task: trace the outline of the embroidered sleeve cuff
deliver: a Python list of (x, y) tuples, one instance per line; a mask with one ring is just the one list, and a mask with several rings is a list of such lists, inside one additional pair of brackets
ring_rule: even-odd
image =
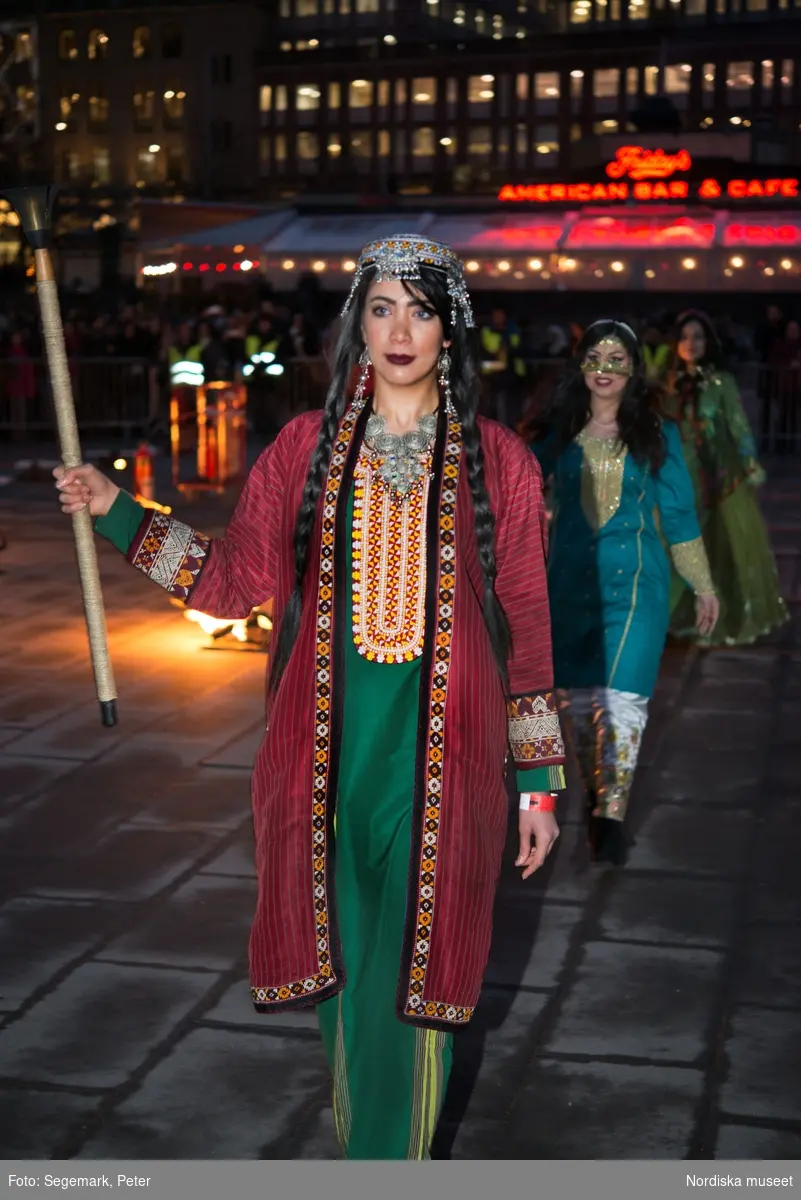
[(563, 766), (565, 759), (565, 752), (555, 695), (549, 691), (509, 698), (507, 705), (509, 743), (517, 770), (535, 767)]
[(172, 517), (156, 511), (145, 510), (146, 514), (128, 551), (127, 557), (131, 563), (171, 595), (185, 603), (208, 558), (211, 539)]
[(670, 547), (671, 556), (676, 570), (686, 581), (696, 594), (707, 594), (715, 592), (703, 539), (699, 537), (687, 542), (675, 544)]

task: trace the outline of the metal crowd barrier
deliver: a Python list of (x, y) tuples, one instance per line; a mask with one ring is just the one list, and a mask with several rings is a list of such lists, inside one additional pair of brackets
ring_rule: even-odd
[[(107, 357), (70, 360), (79, 426), (88, 432), (117, 430), (122, 437), (141, 435), (167, 421), (169, 396), (157, 366), (144, 359)], [(754, 362), (732, 364), (761, 452), (797, 453), (801, 452), (801, 367), (777, 368)], [(0, 434), (21, 440), (54, 432), (54, 426), (45, 361), (0, 358)], [(481, 412), (515, 428), (525, 415), (547, 402), (564, 364), (562, 359), (527, 359), (525, 380), (487, 374), (483, 377)], [(329, 364), (323, 357), (287, 361), (283, 375), (271, 379), (256, 401), (258, 406), (269, 406), (270, 428), (277, 429), (302, 412), (323, 407), (329, 381)]]
[[(157, 368), (147, 359), (103, 357), (70, 359), (70, 368), (78, 422), (81, 429), (88, 431), (115, 430), (125, 437), (144, 431), (159, 413), (160, 401)], [(45, 360), (0, 358), (0, 432), (19, 440), (48, 435), (56, 429)]]

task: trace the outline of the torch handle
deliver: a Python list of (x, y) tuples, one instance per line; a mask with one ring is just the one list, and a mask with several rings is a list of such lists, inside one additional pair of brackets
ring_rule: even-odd
[[(61, 457), (66, 468), (80, 466), (82, 458), (58, 296), (49, 249), (36, 249), (34, 253), (38, 296), (44, 340), (58, 429)], [(117, 724), (116, 705), (117, 693), (109, 654), (105, 616), (92, 520), (88, 508), (73, 515), (73, 528), (93, 669), (103, 725), (112, 726)]]

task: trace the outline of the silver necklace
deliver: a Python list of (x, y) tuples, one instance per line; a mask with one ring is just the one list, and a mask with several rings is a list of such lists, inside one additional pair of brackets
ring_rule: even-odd
[(436, 437), (437, 415), (433, 413), (422, 416), (414, 429), (402, 434), (387, 431), (385, 418), (378, 414), (371, 414), (367, 422), (364, 437), (365, 446), (374, 458), (378, 460), (377, 472), (384, 483), (401, 497), (407, 496), (429, 473), (428, 455)]

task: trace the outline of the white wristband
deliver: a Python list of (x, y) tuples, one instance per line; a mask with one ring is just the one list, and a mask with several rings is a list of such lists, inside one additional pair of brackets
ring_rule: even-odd
[(530, 793), (521, 793), (520, 798), (519, 807), (521, 811), (529, 811), (530, 805)]

